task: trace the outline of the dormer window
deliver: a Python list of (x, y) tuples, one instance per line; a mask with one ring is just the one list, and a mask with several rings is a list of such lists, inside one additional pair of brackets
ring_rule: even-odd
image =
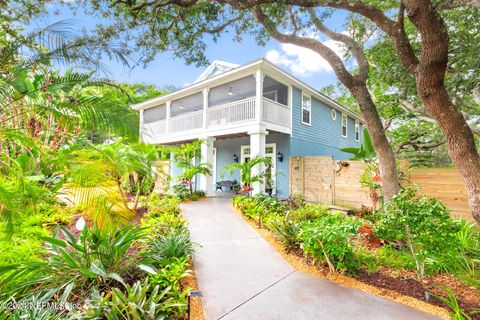
[(303, 95), (302, 98), (302, 123), (307, 125), (311, 125), (311, 98), (305, 95)]

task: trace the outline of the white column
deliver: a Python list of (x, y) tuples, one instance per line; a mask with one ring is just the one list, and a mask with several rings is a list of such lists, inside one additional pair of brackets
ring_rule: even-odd
[[(292, 85), (289, 85), (288, 88), (288, 104), (290, 115), (290, 128), (292, 129), (293, 127), (293, 122), (292, 124), (293, 118), (293, 89)], [(292, 130), (291, 130), (291, 132), (294, 131)], [(290, 134), (292, 135), (292, 133)]]
[(143, 142), (142, 131), (143, 131), (144, 117), (144, 109), (140, 110), (139, 123), (139, 141), (142, 142)]
[[(265, 130), (255, 130), (248, 133), (250, 137), (250, 150), (251, 158), (258, 156), (263, 157), (265, 156), (266, 136), (269, 133)], [(261, 182), (257, 182), (253, 184), (253, 188), (252, 195), (261, 194), (265, 193), (265, 186), (263, 181)], [(260, 164), (252, 168), (252, 175), (257, 175), (260, 173), (264, 172), (265, 168), (264, 164)]]
[(263, 85), (264, 75), (262, 70), (258, 69), (255, 74), (256, 85), (256, 89), (255, 110), (255, 118), (257, 123), (260, 124), (262, 119), (263, 101)]
[[(201, 163), (206, 163), (210, 165), (211, 169), (213, 169), (214, 144), (215, 138), (211, 137), (203, 138), (203, 142), (201, 146)], [(200, 189), (205, 191), (209, 195), (213, 194), (214, 181), (214, 177), (211, 175), (200, 175)]]
[(209, 88), (205, 88), (202, 90), (203, 94), (203, 128), (206, 129), (207, 127), (207, 115), (209, 100)]
[(170, 131), (170, 126), (171, 108), (171, 101), (167, 101), (166, 104), (166, 135), (169, 135)]

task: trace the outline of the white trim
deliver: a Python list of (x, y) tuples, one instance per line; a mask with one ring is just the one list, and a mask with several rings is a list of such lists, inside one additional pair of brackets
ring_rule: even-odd
[[(276, 89), (272, 90), (271, 90), (263, 93), (263, 97), (274, 101), (277, 102), (278, 102), (278, 90)], [(264, 96), (272, 93), (274, 93), (274, 99), (271, 99), (267, 97)]]
[[(245, 158), (246, 156), (250, 157), (250, 153), (251, 153), (250, 145), (241, 145), (240, 164), (241, 163), (245, 162)], [(250, 149), (249, 154), (248, 152), (248, 156), (245, 152), (245, 149), (248, 149), (246, 148)]]
[[(301, 119), (301, 123), (305, 125), (311, 126), (312, 124), (312, 97), (302, 91), (301, 108), (301, 114), (300, 112)], [(303, 111), (305, 110), (309, 112), (309, 122), (304, 122), (303, 115)], [(304, 97), (308, 98), (310, 102), (309, 106), (309, 110), (306, 108), (304, 108)]]
[(231, 69), (226, 71), (227, 72), (240, 66), (240, 65), (219, 60), (214, 60), (197, 78), (194, 82), (195, 83), (202, 81), (208, 78), (208, 76), (218, 65), (226, 67)]
[[(341, 124), (341, 136), (345, 138), (348, 138), (348, 116), (344, 113), (342, 113)], [(345, 136), (343, 133), (343, 126), (344, 128), (343, 121), (345, 118)]]
[(337, 114), (336, 109), (332, 108), (331, 112), (331, 116), (332, 120), (336, 120), (337, 116)]
[[(360, 140), (361, 127), (360, 124), (358, 120), (355, 120), (355, 141), (357, 142), (361, 141)], [(358, 133), (358, 138), (357, 136)]]
[[(211, 87), (226, 83), (252, 74), (259, 65), (271, 78), (276, 77), (278, 82), (279, 81), (286, 85), (294, 85), (301, 90), (306, 91), (313, 97), (323, 102), (329, 106), (349, 115), (353, 118), (363, 122), (363, 120), (360, 116), (319, 92), (310, 86), (299, 80), (264, 58), (261, 58), (226, 72), (199, 82), (174, 92), (133, 105), (131, 107), (136, 110), (145, 109), (163, 103), (167, 100), (171, 100), (189, 95), (201, 90), (203, 87), (207, 86)], [(268, 73), (274, 73), (273, 75)]]
[(144, 123), (144, 110), (140, 110), (139, 119), (139, 142), (143, 142), (143, 137), (142, 139), (143, 132), (142, 127), (143, 129)]
[(288, 85), (288, 106), (290, 109), (290, 126), (291, 130), (290, 135), (291, 137), (293, 134), (293, 89), (292, 85)]

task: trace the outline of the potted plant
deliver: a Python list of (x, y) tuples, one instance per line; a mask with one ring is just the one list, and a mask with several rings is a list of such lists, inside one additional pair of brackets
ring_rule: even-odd
[(273, 192), (274, 182), (274, 181), (272, 178), (271, 169), (271, 165), (268, 165), (265, 172), (265, 192), (271, 197)]

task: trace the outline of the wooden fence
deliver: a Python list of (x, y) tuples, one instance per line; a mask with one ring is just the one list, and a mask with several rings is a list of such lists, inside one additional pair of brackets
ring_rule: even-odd
[[(310, 157), (290, 157), (290, 194), (302, 194), (307, 201), (320, 202), (350, 208), (361, 208), (362, 205), (370, 207), (373, 205), (369, 195), (369, 190), (361, 186), (359, 179), (366, 165), (360, 161), (347, 161), (348, 166), (339, 166), (331, 157), (317, 156)], [(453, 215), (473, 220), (468, 204), (467, 191), (463, 183), (454, 168), (415, 168), (408, 171), (407, 179), (409, 183), (417, 185), (421, 188), (419, 193), (433, 196), (440, 200), (451, 210)]]

